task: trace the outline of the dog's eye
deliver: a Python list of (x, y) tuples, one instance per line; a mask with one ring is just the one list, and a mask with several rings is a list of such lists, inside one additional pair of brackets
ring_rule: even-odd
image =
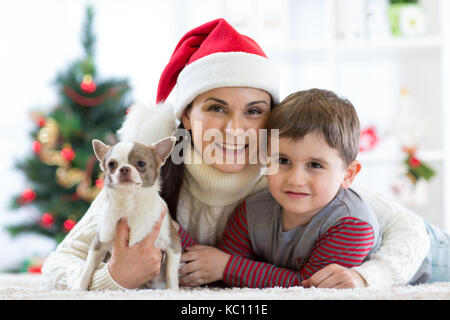
[(114, 170), (117, 166), (117, 165), (116, 161), (109, 161), (108, 163), (108, 167), (110, 170)]
[(139, 162), (138, 160), (138, 164), (137, 162), (139, 168), (145, 168), (147, 164), (146, 163), (145, 161), (141, 160)]

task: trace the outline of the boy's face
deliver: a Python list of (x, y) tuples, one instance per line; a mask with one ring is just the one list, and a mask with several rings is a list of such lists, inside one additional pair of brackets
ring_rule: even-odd
[(306, 223), (335, 197), (340, 187), (348, 188), (361, 167), (358, 161), (353, 161), (347, 168), (336, 149), (331, 148), (319, 134), (309, 134), (302, 139), (295, 141), (285, 138), (279, 138), (279, 168), (277, 173), (268, 176), (268, 181), (270, 192), (275, 199), (283, 208), (283, 215), (288, 215), (296, 220), (298, 225)]

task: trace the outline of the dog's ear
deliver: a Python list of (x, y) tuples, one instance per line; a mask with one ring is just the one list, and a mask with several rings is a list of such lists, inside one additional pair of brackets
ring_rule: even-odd
[(103, 164), (105, 156), (108, 151), (111, 147), (111, 146), (105, 144), (101, 141), (97, 139), (93, 139), (92, 142), (93, 149), (95, 154), (97, 158), (100, 162), (101, 169), (104, 170)]
[(161, 162), (161, 166), (165, 161), (170, 154), (175, 144), (176, 140), (177, 139), (173, 136), (169, 136), (169, 137), (162, 139), (158, 141), (151, 145), (154, 147), (154, 148), (159, 161)]

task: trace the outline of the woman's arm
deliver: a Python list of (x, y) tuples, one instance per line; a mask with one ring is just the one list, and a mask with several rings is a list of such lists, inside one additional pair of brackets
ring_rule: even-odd
[(409, 282), (419, 268), (424, 259), (428, 253), (430, 246), (430, 241), (423, 220), (417, 215), (399, 205), (381, 194), (370, 191), (360, 186), (354, 189), (370, 204), (378, 219), (382, 232), (382, 240), (381, 245), (377, 251), (372, 255), (370, 260), (357, 267), (351, 269), (357, 271), (364, 279), (369, 286), (378, 287), (385, 287), (395, 285), (403, 285)]
[[(159, 232), (158, 225), (153, 229), (146, 238), (136, 245), (128, 246), (128, 227), (126, 222), (120, 222), (118, 228), (111, 259), (108, 263), (100, 263), (94, 272), (89, 286), (89, 290), (119, 289), (134, 288), (155, 277), (159, 272), (161, 257), (161, 250), (153, 245)], [(96, 215), (103, 210), (102, 206), (106, 205), (106, 194), (103, 190), (93, 202), (83, 217), (47, 259), (42, 267), (43, 277), (43, 285), (50, 289), (67, 289), (71, 290), (78, 289), (81, 273), (85, 264), (90, 245), (96, 233)]]
[[(42, 270), (43, 276), (42, 285), (50, 289), (71, 290), (77, 289), (90, 245), (96, 233), (96, 221), (95, 217), (105, 202), (106, 193), (102, 191), (95, 199), (86, 213), (65, 238), (44, 262)], [(116, 283), (110, 275), (107, 264), (101, 263), (93, 274), (90, 289), (118, 289), (122, 287)]]

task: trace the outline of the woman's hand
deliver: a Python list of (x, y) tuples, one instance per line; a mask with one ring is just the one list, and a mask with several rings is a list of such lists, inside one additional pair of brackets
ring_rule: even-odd
[(121, 286), (130, 289), (134, 289), (149, 281), (160, 273), (162, 253), (160, 249), (153, 244), (159, 235), (162, 222), (167, 211), (166, 208), (162, 213), (160, 218), (155, 224), (152, 231), (140, 242), (132, 246), (129, 246), (129, 233), (130, 229), (125, 219), (118, 222), (111, 258), (108, 264), (109, 271), (112, 278)]
[(302, 286), (306, 288), (312, 287), (323, 288), (355, 288), (368, 286), (363, 277), (356, 271), (342, 266), (337, 264), (331, 264), (315, 273), (309, 278), (303, 281), (302, 282)]
[(186, 262), (186, 264), (180, 268), (180, 284), (184, 286), (196, 286), (222, 280), (224, 270), (230, 257), (230, 255), (214, 247), (201, 245), (198, 245), (186, 248), (187, 252), (182, 255), (181, 262)]

